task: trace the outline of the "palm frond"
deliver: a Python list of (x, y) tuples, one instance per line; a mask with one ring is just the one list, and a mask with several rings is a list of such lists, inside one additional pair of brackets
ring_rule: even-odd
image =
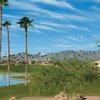
[(2, 26), (6, 27), (12, 25), (9, 21), (5, 21), (2, 25)]
[(0, 0), (0, 4), (3, 6), (9, 6), (8, 0)]
[(4, 2), (4, 6), (9, 6), (9, 3), (7, 1), (5, 4)]
[(33, 28), (32, 22), (35, 20), (30, 20), (29, 18), (25, 16), (26, 17), (22, 17), (22, 18), (18, 20), (20, 21), (16, 23), (19, 24), (21, 28), (27, 28), (28, 26), (32, 26)]

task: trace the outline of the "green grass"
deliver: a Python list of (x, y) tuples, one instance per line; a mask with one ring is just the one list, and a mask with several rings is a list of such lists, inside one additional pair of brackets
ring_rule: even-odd
[[(11, 72), (18, 72), (16, 73), (20, 72), (18, 73), (24, 73), (25, 71), (25, 65), (13, 65), (15, 66), (11, 66), (10, 69)], [(28, 71), (29, 73), (34, 71), (41, 70), (42, 66), (45, 66), (43, 65), (38, 65), (34, 64), (36, 65), (28, 65)], [(7, 72), (8, 66), (6, 65), (2, 66), (0, 66), (0, 72)], [(47, 66), (52, 66), (50, 65), (49, 65)]]
[[(10, 69), (11, 72), (22, 72), (20, 73), (25, 72), (25, 66), (23, 65), (18, 65), (14, 66), (11, 66)], [(0, 72), (7, 72), (8, 66), (6, 64), (5, 66), (1, 66), (0, 68)], [(28, 72), (31, 72), (31, 70), (33, 66), (28, 66)]]
[(95, 96), (100, 96), (100, 83), (93, 83), (93, 84), (88, 86), (87, 88), (86, 86), (83, 92), (84, 95)]
[[(19, 84), (21, 85), (13, 85), (9, 87), (0, 87), (0, 100), (8, 100), (8, 98), (12, 96), (16, 96), (18, 98), (22, 97), (31, 96), (28, 86), (29, 85), (25, 86), (24, 84)], [(85, 88), (83, 94), (89, 96), (100, 96), (100, 84), (96, 83), (98, 84), (94, 83), (96, 84), (92, 84)], [(48, 96), (52, 95), (52, 96), (56, 94), (51, 93), (47, 94), (41, 93), (41, 96)]]
[[(13, 85), (9, 87), (4, 86), (6, 87), (0, 87), (0, 100), (8, 100), (8, 98), (12, 96), (16, 96), (18, 98), (22, 97), (31, 96), (30, 90), (29, 89), (29, 85), (30, 85), (29, 83), (26, 87), (24, 84), (19, 84), (21, 85)], [(100, 96), (100, 82), (96, 83), (96, 82), (89, 85), (89, 86), (84, 88), (83, 93), (84, 95), (91, 96)], [(20, 65), (16, 66), (11, 66), (11, 72), (24, 73), (25, 67), (24, 65)], [(31, 72), (37, 72), (41, 71), (43, 67), (41, 66), (43, 65), (31, 65), (33, 66), (28, 66), (28, 70), (29, 74)], [(40, 91), (42, 92), (38, 95), (35, 96), (52, 96), (56, 95), (56, 91), (55, 90), (51, 90), (53, 91), (49, 93), (47, 92), (46, 94), (46, 91)], [(7, 66), (3, 66), (1, 67), (0, 68), (0, 72), (7, 72)], [(22, 78), (22, 79), (25, 77), (21, 76), (16, 77), (14, 78)], [(51, 66), (50, 64), (49, 66)], [(47, 67), (46, 65), (45, 67)]]
[(25, 76), (13, 76), (10, 78), (19, 79), (25, 79)]
[(26, 87), (24, 84), (19, 84), (21, 85), (13, 85), (9, 87), (0, 87), (0, 100), (8, 100), (8, 98), (10, 98), (12, 96), (16, 96), (17, 98), (27, 96), (31, 96), (27, 85)]

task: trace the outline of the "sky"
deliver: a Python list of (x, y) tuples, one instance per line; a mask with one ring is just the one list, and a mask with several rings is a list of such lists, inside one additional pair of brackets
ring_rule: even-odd
[[(15, 53), (24, 52), (25, 50), (25, 34), (24, 29), (21, 28), (15, 23), (19, 21), (20, 17), (21, 18), (25, 16), (29, 17), (30, 19), (34, 19), (33, 23), (34, 27), (29, 27), (28, 32), (28, 52), (34, 54), (38, 54), (36, 53), (41, 52), (43, 54), (68, 50), (98, 50), (100, 49), (96, 45), (96, 41), (100, 41), (100, 0), (9, 0), (9, 7), (3, 7), (3, 22), (5, 21), (9, 21), (13, 24), (9, 27), (10, 32), (11, 52), (11, 54)], [(6, 28), (3, 28), (3, 46), (2, 51), (3, 55), (8, 52), (7, 51), (7, 33)]]

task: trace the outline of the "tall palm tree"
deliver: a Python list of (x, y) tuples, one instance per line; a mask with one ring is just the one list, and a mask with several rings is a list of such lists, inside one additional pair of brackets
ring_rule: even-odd
[(34, 26), (32, 24), (33, 20), (31, 20), (27, 17), (22, 17), (22, 18), (18, 20), (20, 21), (16, 23), (19, 24), (21, 28), (23, 28), (25, 31), (25, 55), (26, 53), (25, 62), (25, 80), (26, 78), (25, 86), (27, 84), (28, 72), (28, 67), (27, 69), (28, 61), (28, 27), (30, 26)]
[(1, 25), (5, 27), (6, 27), (7, 31), (8, 41), (8, 68), (9, 80), (9, 84), (7, 85), (10, 85), (10, 37), (9, 26), (12, 24), (8, 21), (6, 21)]
[(2, 54), (1, 55), (2, 49), (2, 7), (4, 6), (8, 6), (8, 0), (0, 0), (0, 67), (1, 65), (1, 56)]

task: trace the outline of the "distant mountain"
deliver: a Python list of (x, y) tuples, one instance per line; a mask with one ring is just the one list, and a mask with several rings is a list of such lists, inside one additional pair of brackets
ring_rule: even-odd
[(78, 50), (80, 51), (67, 50), (68, 51), (63, 51), (56, 53), (51, 53), (47, 54), (49, 58), (53, 58), (63, 60), (61, 59), (68, 58), (76, 58), (85, 60), (86, 59), (92, 60), (96, 60), (100, 59), (100, 50), (96, 51), (88, 51)]
[[(56, 53), (49, 53), (45, 55), (35, 54), (28, 54), (28, 58), (29, 62), (34, 61), (48, 61), (48, 59), (52, 59), (51, 58), (63, 60), (65, 58), (76, 58), (81, 59), (85, 60), (83, 59), (94, 60), (99, 60), (100, 58), (100, 50), (96, 51), (86, 51), (78, 50), (80, 51), (66, 50), (68, 51), (63, 51)], [(21, 62), (25, 61), (25, 53), (20, 53), (16, 54), (12, 54), (11, 56), (11, 60), (14, 61)], [(2, 60), (7, 60), (7, 58), (8, 57), (4, 56), (3, 55)]]

